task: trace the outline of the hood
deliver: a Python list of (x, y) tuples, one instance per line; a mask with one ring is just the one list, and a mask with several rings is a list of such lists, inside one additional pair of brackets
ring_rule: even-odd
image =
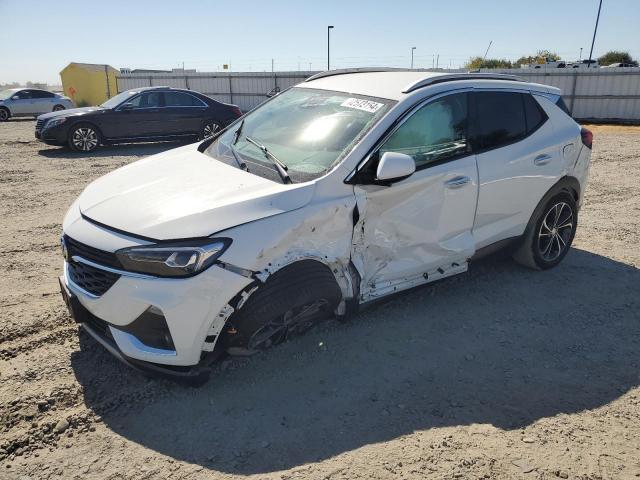
[(314, 183), (284, 185), (246, 172), (217, 160), (197, 151), (197, 144), (192, 144), (149, 157), (116, 170), (91, 183), (79, 197), (79, 207), (82, 214), (90, 219), (110, 227), (132, 234), (158, 240), (180, 239), (207, 236), (241, 224), (303, 207), (311, 200), (314, 190)]
[(98, 111), (105, 111), (107, 110), (101, 107), (93, 106), (95, 107), (86, 107), (69, 109), (52, 112), (40, 115), (37, 119), (43, 120), (47, 120), (52, 118), (63, 117), (81, 116), (90, 113)]

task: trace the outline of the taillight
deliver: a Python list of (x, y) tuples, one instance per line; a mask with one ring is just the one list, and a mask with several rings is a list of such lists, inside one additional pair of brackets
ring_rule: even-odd
[(240, 117), (243, 115), (239, 107), (235, 106), (232, 109), (232, 110), (236, 116), (237, 117), (239, 118)]
[(581, 130), (581, 134), (582, 142), (586, 147), (590, 149), (592, 148), (593, 138), (593, 133), (589, 130), (586, 128), (582, 127)]

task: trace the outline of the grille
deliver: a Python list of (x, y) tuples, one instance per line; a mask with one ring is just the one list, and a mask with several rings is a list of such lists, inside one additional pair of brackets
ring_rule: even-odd
[(70, 278), (76, 285), (94, 295), (100, 296), (107, 292), (120, 277), (120, 275), (93, 267), (82, 263), (71, 261), (68, 265), (68, 270)]
[(70, 258), (74, 256), (78, 256), (96, 263), (114, 268), (121, 269), (123, 268), (117, 257), (114, 253), (101, 250), (84, 244), (77, 241), (66, 235), (65, 234), (64, 239), (67, 249)]
[(40, 131), (42, 128), (44, 124), (44, 120), (37, 120), (35, 129), (36, 131)]

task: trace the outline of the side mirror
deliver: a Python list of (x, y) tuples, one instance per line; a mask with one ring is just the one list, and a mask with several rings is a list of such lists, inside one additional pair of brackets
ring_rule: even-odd
[(122, 110), (126, 111), (131, 110), (135, 107), (134, 106), (133, 104), (128, 102), (128, 103), (123, 104), (120, 108), (120, 110)]
[(396, 181), (401, 180), (410, 176), (414, 173), (416, 168), (414, 159), (410, 156), (402, 153), (394, 152), (385, 152), (380, 159), (378, 165), (376, 173), (376, 180), (385, 181)]

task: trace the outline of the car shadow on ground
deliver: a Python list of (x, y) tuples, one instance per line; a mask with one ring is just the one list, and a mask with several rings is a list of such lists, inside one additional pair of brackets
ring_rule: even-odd
[(633, 267), (586, 251), (572, 249), (562, 265), (550, 271), (540, 272), (523, 269), (507, 259), (492, 257), (473, 264), (469, 273), (413, 291), (365, 311), (346, 324), (328, 322), (308, 334), (249, 359), (235, 359), (222, 364), (203, 388), (191, 389), (160, 380), (149, 380), (121, 365), (86, 335), (81, 336), (81, 350), (73, 354), (72, 363), (78, 380), (84, 386), (84, 403), (101, 415), (106, 425), (121, 436), (163, 454), (223, 472), (242, 474), (265, 473), (318, 461), (370, 444), (388, 441), (415, 431), (445, 426), (488, 424), (504, 429), (523, 428), (541, 418), (603, 407), (639, 384), (640, 329), (637, 312), (640, 307), (640, 271)]
[(194, 141), (168, 141), (166, 142), (140, 143), (121, 144), (101, 146), (96, 150), (92, 152), (87, 152), (75, 151), (65, 147), (58, 147), (44, 148), (38, 151), (38, 154), (48, 158), (59, 158), (63, 159), (84, 158), (119, 157), (120, 156), (147, 156), (159, 153), (191, 143)]

